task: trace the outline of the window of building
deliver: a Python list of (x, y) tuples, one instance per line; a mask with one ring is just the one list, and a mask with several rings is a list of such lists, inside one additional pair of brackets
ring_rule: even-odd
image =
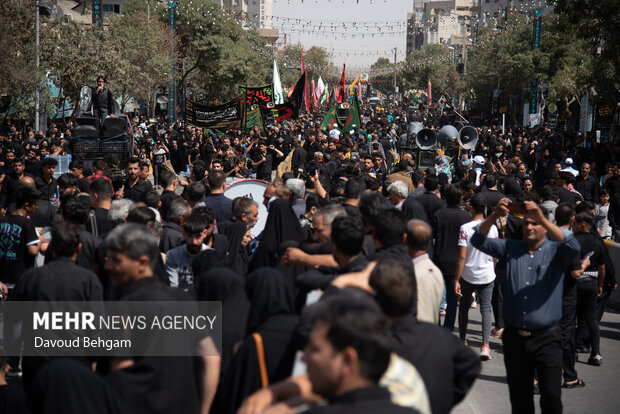
[(102, 7), (103, 12), (106, 13), (113, 13), (120, 14), (120, 5), (118, 4), (103, 4)]

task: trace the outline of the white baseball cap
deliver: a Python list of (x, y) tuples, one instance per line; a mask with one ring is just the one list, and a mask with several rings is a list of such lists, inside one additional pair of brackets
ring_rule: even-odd
[(565, 164), (568, 165), (572, 165), (573, 163), (573, 159), (571, 158), (566, 158), (565, 160)]
[(473, 162), (474, 162), (480, 165), (484, 165), (485, 163), (485, 158), (483, 156), (479, 155), (478, 155), (473, 158)]

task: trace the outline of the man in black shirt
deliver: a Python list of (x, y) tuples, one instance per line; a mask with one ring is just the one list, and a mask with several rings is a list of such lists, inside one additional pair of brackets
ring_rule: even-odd
[(106, 86), (106, 80), (104, 76), (99, 76), (97, 79), (98, 86), (95, 90), (93, 98), (92, 97), (94, 113), (100, 123), (101, 128), (106, 117), (114, 117), (114, 106), (112, 93)]
[(0, 281), (5, 293), (8, 287), (10, 291), (19, 280), (20, 276), (28, 269), (34, 266), (34, 258), (39, 251), (40, 238), (37, 234), (34, 226), (28, 216), (33, 215), (37, 208), (41, 192), (35, 189), (26, 187), (19, 190), (17, 194), (16, 208), (12, 214), (0, 217)]
[(591, 348), (590, 357), (588, 363), (592, 365), (598, 366), (602, 364), (602, 358), (600, 354), (600, 343), (599, 328), (597, 314), (597, 298), (602, 291), (602, 286), (605, 276), (605, 268), (603, 260), (604, 246), (597, 237), (590, 233), (591, 229), (594, 224), (594, 218), (592, 214), (588, 212), (576, 214), (573, 229), (575, 237), (581, 246), (581, 257), (584, 258), (589, 255), (589, 265), (585, 270), (581, 276), (577, 278), (577, 317), (583, 317), (590, 333), (590, 342)]
[(375, 299), (379, 304), (383, 312), (391, 321), (391, 331), (395, 344), (395, 352), (413, 364), (424, 380), (429, 397), (433, 414), (448, 414), (455, 405), (462, 401), (476, 378), (480, 374), (481, 364), (476, 354), (450, 333), (437, 325), (420, 322), (409, 312), (416, 302), (416, 289), (409, 276), (407, 266), (392, 260), (380, 260), (369, 275), (369, 286), (375, 291)]
[(466, 211), (459, 207), (462, 196), (460, 189), (455, 185), (450, 184), (444, 186), (442, 190), (442, 195), (447, 203), (447, 207), (436, 211), (433, 217), (435, 242), (433, 260), (442, 272), (446, 288), (446, 315), (444, 321), (444, 326), (451, 331), (453, 330), (456, 316), (458, 298), (453, 291), (456, 260), (458, 249), (458, 240), (460, 227), (471, 220), (471, 215)]
[(589, 163), (582, 163), (580, 170), (580, 174), (576, 178), (574, 187), (583, 197), (585, 201), (590, 201), (596, 203), (599, 201), (598, 193), (599, 191), (599, 184), (597, 180), (591, 172), (590, 165)]
[[(91, 270), (87, 270), (75, 264), (78, 252), (80, 230), (77, 225), (65, 222), (59, 222), (52, 230), (52, 241), (50, 245), (52, 260), (42, 267), (32, 269), (23, 274), (16, 287), (15, 298), (22, 301), (103, 301), (103, 289), (97, 277)], [(26, 390), (40, 368), (49, 361), (49, 357), (23, 357), (23, 381)]]
[(362, 246), (364, 239), (364, 227), (359, 217), (337, 216), (331, 224), (331, 233), (330, 237), (332, 253), (335, 261), (338, 263), (338, 268), (322, 266), (310, 270), (297, 276), (297, 284), (300, 289), (309, 291), (315, 289), (325, 289), (337, 275), (355, 272), (363, 270), (367, 266), (368, 261), (362, 254)]
[(273, 166), (273, 155), (267, 151), (267, 143), (264, 141), (260, 141), (259, 146), (259, 151), (255, 159), (253, 164), (256, 171), (256, 179), (263, 180), (269, 182), (271, 181), (271, 177)]
[(99, 237), (109, 232), (114, 227), (108, 216), (108, 213), (111, 205), (112, 189), (109, 184), (109, 182), (104, 179), (95, 179), (90, 185), (89, 190), (89, 194), (92, 210), (88, 221), (86, 225), (87, 230), (93, 234)]
[(145, 194), (153, 189), (152, 184), (148, 181), (139, 178), (139, 160), (137, 157), (133, 157), (128, 160), (127, 169), (127, 178), (124, 187), (123, 197), (131, 200), (135, 202), (142, 202)]
[(481, 192), (485, 198), (487, 202), (487, 211), (493, 211), (496, 206), (502, 198), (506, 197), (502, 192), (497, 189), (498, 185), (496, 176), (492, 174), (485, 175), (483, 182), (484, 186)]
[[(136, 357), (125, 361), (125, 367), (111, 374), (107, 379), (110, 384), (126, 401), (135, 412), (166, 413), (177, 412), (192, 413), (209, 411), (217, 385), (217, 380), (219, 369), (219, 356), (211, 356), (201, 357), (204, 364), (201, 375), (200, 389), (194, 381), (198, 377), (191, 357)], [(154, 233), (145, 226), (133, 223), (117, 226), (106, 239), (107, 255), (105, 269), (110, 272), (112, 284), (118, 288), (120, 300), (133, 301), (167, 301), (188, 300), (186, 295), (161, 283), (154, 276), (154, 268), (160, 257), (157, 239)], [(206, 346), (210, 338), (205, 338), (200, 342), (200, 346)], [(155, 394), (152, 389), (166, 390)], [(203, 391), (199, 396), (198, 389)]]
[[(424, 208), (426, 215), (429, 219), (433, 218), (435, 216), (435, 212), (445, 207), (447, 203), (437, 196), (437, 191), (439, 184), (439, 178), (435, 175), (430, 175), (425, 178), (424, 183), (425, 193), (416, 198), (421, 203)], [(436, 223), (430, 223), (434, 230)]]
[(167, 215), (169, 209), (172, 202), (177, 199), (181, 199), (181, 197), (176, 194), (177, 182), (177, 178), (174, 173), (164, 169), (160, 172), (159, 179), (159, 183), (164, 189), (160, 196), (161, 205), (160, 205), (159, 209), (161, 216), (164, 221), (168, 219)]

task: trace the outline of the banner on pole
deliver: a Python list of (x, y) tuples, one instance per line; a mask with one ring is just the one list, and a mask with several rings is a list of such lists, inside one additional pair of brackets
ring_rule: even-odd
[(214, 128), (241, 128), (245, 120), (246, 101), (244, 95), (240, 95), (232, 100), (220, 105), (209, 106), (200, 104), (191, 100), (186, 100), (185, 113), (185, 121), (190, 124), (201, 127)]

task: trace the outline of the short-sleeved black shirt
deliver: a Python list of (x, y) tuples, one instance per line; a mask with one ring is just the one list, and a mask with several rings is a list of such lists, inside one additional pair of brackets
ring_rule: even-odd
[(0, 216), (0, 280), (4, 283), (16, 284), (19, 278), (26, 270), (34, 265), (34, 257), (27, 254), (27, 246), (39, 243), (38, 237), (35, 228), (30, 219), (19, 215)]

